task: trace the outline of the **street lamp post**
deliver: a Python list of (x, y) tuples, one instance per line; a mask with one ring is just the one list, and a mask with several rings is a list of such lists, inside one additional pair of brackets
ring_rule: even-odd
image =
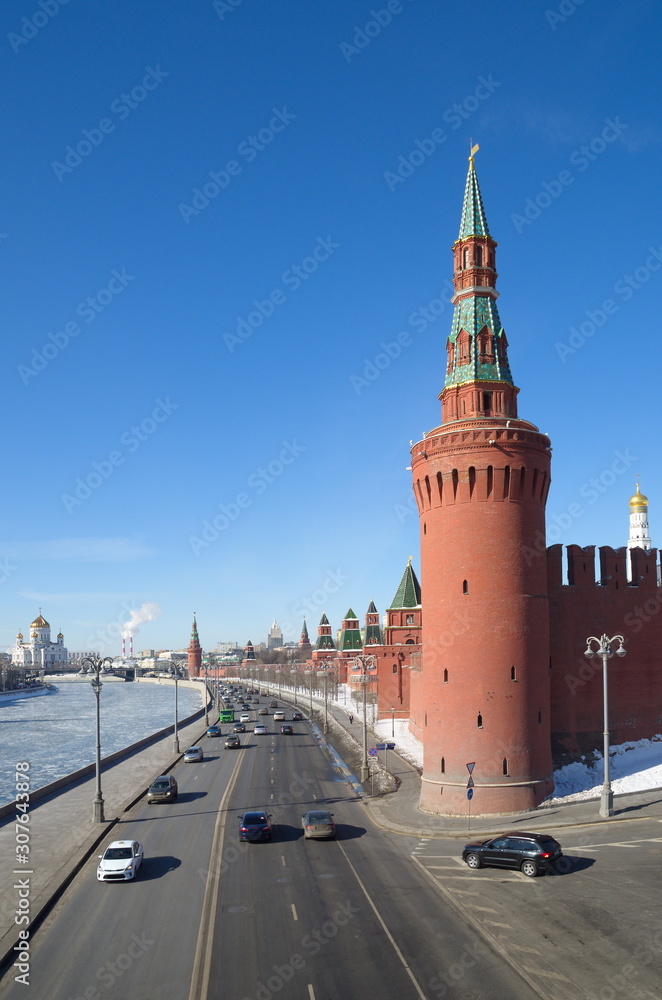
[(204, 668), (204, 674), (205, 696), (205, 724), (208, 728), (209, 724), (209, 693), (207, 675), (207, 666), (205, 663)]
[[(361, 783), (366, 782), (370, 775), (370, 770), (368, 761), (367, 716), (367, 685), (372, 679), (369, 674), (363, 672), (355, 678), (362, 684), (363, 692), (363, 759), (361, 769)], [(373, 656), (357, 655), (354, 661), (355, 668), (364, 670), (375, 667), (375, 660)]]
[(179, 754), (180, 752), (180, 748), (178, 734), (178, 674), (176, 669), (173, 670), (175, 686), (175, 706), (174, 723), (173, 746), (174, 753)]
[(96, 791), (93, 803), (93, 821), (99, 823), (105, 822), (104, 809), (104, 803), (101, 788), (101, 772), (100, 715), (100, 696), (102, 684), (100, 674), (106, 672), (105, 663), (112, 665), (112, 657), (89, 657), (82, 660), (82, 665), (89, 663), (93, 676), (91, 683), (96, 699)]
[[(599, 813), (602, 818), (607, 818), (613, 814), (613, 794), (610, 781), (609, 764), (608, 696), (608, 682), (607, 661), (615, 653), (622, 658), (626, 653), (624, 646), (624, 637), (618, 634), (610, 638), (603, 634), (600, 639), (591, 636), (587, 638), (587, 647), (584, 654), (587, 658), (598, 656), (602, 659), (603, 667), (603, 752), (604, 770)], [(615, 651), (611, 645), (617, 642), (620, 644)], [(593, 648), (593, 643), (597, 644), (597, 648)]]
[(328, 672), (326, 669), (324, 672), (324, 723), (323, 730), (324, 734), (328, 734)]

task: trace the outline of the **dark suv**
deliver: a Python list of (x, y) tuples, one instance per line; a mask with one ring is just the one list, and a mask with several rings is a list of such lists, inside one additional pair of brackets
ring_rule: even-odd
[(550, 871), (562, 856), (561, 845), (551, 836), (544, 834), (515, 831), (486, 840), (472, 842), (464, 846), (462, 858), (471, 869), (478, 869), (484, 866), (520, 869), (525, 876), (533, 877), (543, 872)]
[(178, 788), (176, 780), (173, 775), (164, 775), (155, 779), (148, 789), (147, 798), (148, 803), (169, 801), (173, 801), (177, 796), (178, 792)]

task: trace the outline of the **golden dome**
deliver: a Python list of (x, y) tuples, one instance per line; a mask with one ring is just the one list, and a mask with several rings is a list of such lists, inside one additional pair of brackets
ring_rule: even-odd
[(16, 638), (20, 640), (24, 639), (23, 638), (23, 635), (21, 631), (20, 630), (17, 634)]
[(50, 628), (49, 624), (40, 613), (37, 618), (31, 623), (30, 627), (34, 629), (35, 628)]
[(637, 482), (636, 489), (636, 493), (630, 498), (629, 503), (630, 508), (648, 508), (648, 498), (640, 492), (639, 485)]

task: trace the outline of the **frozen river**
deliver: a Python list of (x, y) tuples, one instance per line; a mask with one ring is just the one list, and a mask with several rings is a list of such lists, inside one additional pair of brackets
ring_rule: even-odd
[[(0, 759), (4, 762), (0, 772), (0, 806), (15, 798), (14, 763), (27, 760), (30, 764), (30, 780), (35, 789), (95, 761), (96, 745), (96, 702), (89, 678), (71, 678), (54, 677), (52, 681), (58, 689), (56, 693), (31, 697), (5, 703), (0, 699)], [(116, 678), (103, 678), (101, 697), (101, 756), (105, 757), (173, 723), (174, 719), (174, 685), (149, 682), (128, 683)], [(180, 721), (202, 707), (202, 684), (196, 689), (179, 684), (178, 689), (178, 713)]]

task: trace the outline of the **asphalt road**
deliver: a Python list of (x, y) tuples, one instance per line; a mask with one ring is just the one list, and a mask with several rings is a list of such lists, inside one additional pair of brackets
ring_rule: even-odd
[(469, 870), (459, 859), (457, 839), (405, 838), (413, 861), (483, 936), (510, 957), (545, 998), (556, 1000), (657, 1000), (662, 996), (662, 871), (659, 864), (662, 846), (662, 821), (655, 819), (622, 820), (553, 831), (562, 844), (565, 858), (554, 875), (530, 879), (520, 872), (497, 869)]
[[(447, 898), (406, 839), (379, 830), (320, 749), (307, 724), (295, 723), (295, 736), (282, 736), (270, 713), (268, 736), (242, 734), (240, 751), (224, 750), (223, 739), (204, 740), (205, 762), (176, 766), (180, 792), (177, 802), (149, 806), (142, 800), (107, 839), (136, 838), (144, 844), (145, 860), (135, 882), (102, 884), (96, 880), (96, 858), (90, 860), (31, 941), (30, 994), (55, 1000), (152, 1000), (157, 997), (196, 1000), (269, 1000), (279, 996), (315, 1000), (361, 996), (400, 1000), (450, 997), (454, 1000), (528, 1000), (541, 996), (470, 923), (459, 918), (455, 902)], [(239, 844), (238, 814), (262, 806), (273, 814), (274, 838), (269, 844)], [(304, 841), (300, 825), (301, 813), (316, 804), (329, 806), (339, 827), (337, 841)], [(25, 987), (6, 976), (0, 989), (1, 1000), (25, 996)]]

